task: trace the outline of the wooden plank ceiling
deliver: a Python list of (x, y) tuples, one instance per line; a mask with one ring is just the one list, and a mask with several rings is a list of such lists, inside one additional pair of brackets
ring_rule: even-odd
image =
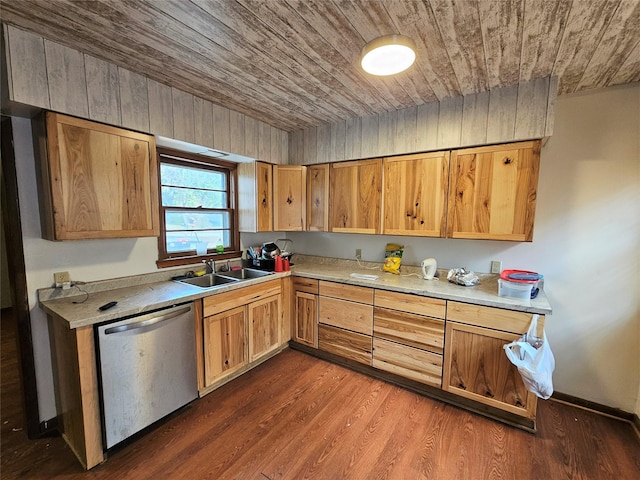
[[(559, 94), (640, 81), (640, 0), (189, 0), (0, 0), (2, 22), (12, 24), (180, 89), (290, 131), (358, 116), (365, 116), (515, 84), (550, 75), (559, 76)], [(391, 78), (377, 78), (363, 73), (357, 64), (362, 47), (375, 37), (395, 33), (407, 35), (418, 44), (417, 61), (408, 71)]]

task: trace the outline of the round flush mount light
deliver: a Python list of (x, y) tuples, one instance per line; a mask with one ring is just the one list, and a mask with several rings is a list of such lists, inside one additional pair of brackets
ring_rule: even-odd
[(416, 57), (415, 50), (416, 50), (415, 43), (408, 37), (400, 35), (386, 35), (375, 39), (370, 42), (363, 48), (361, 56), (361, 65), (364, 71), (373, 75), (382, 76), (397, 74), (409, 68), (414, 62)]

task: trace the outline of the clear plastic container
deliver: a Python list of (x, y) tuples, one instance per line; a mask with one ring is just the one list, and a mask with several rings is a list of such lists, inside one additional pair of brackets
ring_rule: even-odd
[(536, 287), (536, 283), (531, 283), (511, 282), (500, 278), (498, 281), (498, 292), (499, 296), (515, 298), (525, 300), (531, 300), (531, 295), (532, 289)]

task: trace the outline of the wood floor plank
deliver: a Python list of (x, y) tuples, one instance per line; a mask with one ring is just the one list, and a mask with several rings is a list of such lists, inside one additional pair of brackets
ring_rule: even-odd
[(630, 424), (555, 401), (540, 401), (538, 408), (538, 432), (534, 435), (293, 350), (287, 350), (195, 402), (127, 444), (110, 452), (107, 461), (86, 473), (61, 438), (28, 440), (22, 426), (17, 365), (3, 311), (2, 326), (2, 399), (1, 479), (63, 479), (67, 480), (142, 479), (288, 480), (309, 479), (519, 479), (640, 479), (640, 443)]

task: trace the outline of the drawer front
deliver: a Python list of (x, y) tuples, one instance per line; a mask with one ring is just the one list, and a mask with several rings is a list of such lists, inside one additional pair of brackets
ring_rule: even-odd
[(373, 338), (373, 367), (430, 385), (441, 387), (442, 377), (442, 355), (436, 354), (408, 346), (402, 345), (382, 339)]
[(372, 305), (373, 303), (373, 294), (374, 290), (371, 288), (355, 286), (337, 283), (333, 282), (321, 281), (319, 283), (319, 292), (321, 296), (332, 297), (340, 299)]
[(330, 353), (368, 365), (371, 365), (372, 351), (372, 337), (325, 325), (319, 325), (319, 349)]
[(398, 310), (443, 319), (445, 318), (446, 304), (445, 300), (431, 298), (414, 295), (375, 289), (375, 296), (374, 305), (391, 309)]
[(441, 355), (443, 353), (444, 341), (444, 320), (437, 319), (375, 307), (374, 310), (374, 336), (404, 344), (417, 348), (428, 350)]
[(319, 299), (319, 322), (325, 324), (350, 330), (356, 332), (371, 336), (373, 332), (373, 306), (320, 296)]
[[(531, 313), (513, 311), (497, 308), (467, 304), (458, 302), (448, 301), (446, 320), (454, 321), (466, 324), (489, 328), (512, 333), (521, 334), (527, 332), (532, 317)], [(538, 322), (538, 329), (539, 335), (541, 338), (544, 327), (545, 316), (540, 314)]]
[(280, 294), (282, 290), (280, 279), (254, 285), (223, 293), (216, 294), (203, 298), (203, 316), (207, 316), (222, 312), (241, 305), (245, 305), (251, 302), (274, 295)]
[(319, 290), (319, 282), (317, 279), (313, 279), (293, 276), (293, 282), (294, 290), (308, 293), (317, 295)]

